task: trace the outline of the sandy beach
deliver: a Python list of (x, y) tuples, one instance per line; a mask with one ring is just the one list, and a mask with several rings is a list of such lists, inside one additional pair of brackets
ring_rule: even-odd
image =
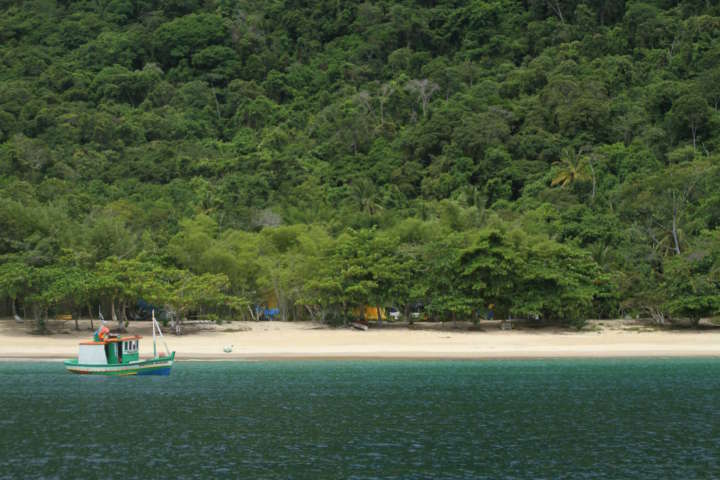
[[(429, 326), (425, 329), (389, 328), (360, 331), (347, 328), (334, 328), (307, 322), (233, 322), (220, 325), (202, 324), (189, 328), (187, 334), (180, 336), (169, 334), (165, 337), (171, 349), (176, 351), (178, 360), (231, 360), (274, 359), (411, 358), (457, 359), (584, 357), (680, 356), (720, 356), (720, 329), (706, 331), (653, 329), (625, 321), (594, 321), (586, 331), (577, 332), (551, 329), (518, 329), (503, 331), (495, 324), (483, 325), (482, 331), (455, 330), (450, 324)], [(81, 331), (74, 331), (74, 322), (53, 321), (49, 324), (53, 334), (39, 335), (28, 334), (25, 326), (12, 320), (0, 320), (0, 358), (5, 360), (20, 359), (62, 359), (76, 356), (78, 342), (89, 339), (92, 334), (87, 321), (80, 321)], [(132, 322), (127, 332), (143, 335), (145, 339), (141, 344), (141, 356), (152, 355), (151, 331), (148, 322)], [(223, 348), (232, 344), (232, 353), (224, 353)]]

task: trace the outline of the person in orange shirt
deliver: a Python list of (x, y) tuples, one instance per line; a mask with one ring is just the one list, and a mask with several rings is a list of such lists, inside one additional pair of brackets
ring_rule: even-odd
[(104, 325), (101, 327), (95, 332), (94, 339), (97, 342), (101, 342), (105, 340), (110, 331), (108, 327)]

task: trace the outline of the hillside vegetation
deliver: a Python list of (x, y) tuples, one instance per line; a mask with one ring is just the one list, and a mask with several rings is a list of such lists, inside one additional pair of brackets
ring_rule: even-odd
[(346, 322), (360, 306), (395, 307), (407, 313), (421, 304), (431, 319), (478, 318), (494, 303), (497, 317), (535, 318), (578, 325), (584, 318), (651, 314), (656, 320), (697, 319), (720, 312), (720, 7), (717, 0), (606, 0), (382, 1), (376, 2), (183, 0), (1, 1), (0, 25), (0, 294), (10, 311), (24, 312), (40, 330), (48, 313), (97, 309), (98, 302), (122, 321), (140, 298), (176, 311), (180, 319), (196, 311), (221, 317), (256, 317), (255, 305), (278, 305), (281, 318)]

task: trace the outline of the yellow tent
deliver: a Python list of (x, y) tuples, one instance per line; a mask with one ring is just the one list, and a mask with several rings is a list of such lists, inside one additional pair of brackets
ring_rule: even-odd
[[(367, 305), (363, 307), (357, 307), (353, 309), (353, 314), (357, 317), (361, 317), (367, 321), (374, 320), (374, 321), (378, 320), (377, 307)], [(380, 310), (383, 320), (387, 320), (385, 309), (380, 308)]]

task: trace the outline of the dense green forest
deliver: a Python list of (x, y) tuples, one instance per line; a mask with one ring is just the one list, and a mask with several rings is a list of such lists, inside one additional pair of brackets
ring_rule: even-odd
[(529, 318), (580, 326), (584, 319), (642, 315), (662, 322), (720, 314), (720, 7), (717, 0), (482, 0), (394, 1), (170, 0), (0, 1), (0, 292), (5, 312), (25, 314), (39, 330), (48, 314), (96, 310), (99, 302), (121, 321), (140, 298), (175, 311), (180, 319), (195, 311), (217, 318), (255, 318), (257, 305), (278, 304), (280, 318), (344, 322), (361, 306), (395, 307), (406, 314), (420, 305), (429, 319), (478, 319), (494, 303), (497, 317)]

